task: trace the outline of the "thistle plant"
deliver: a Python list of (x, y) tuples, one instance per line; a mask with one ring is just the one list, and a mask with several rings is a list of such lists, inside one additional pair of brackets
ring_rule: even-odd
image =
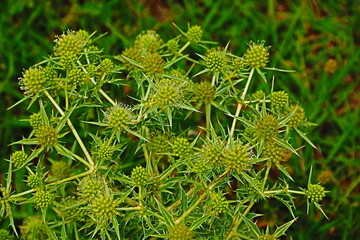
[[(294, 144), (293, 137), (298, 135), (311, 146), (315, 147), (304, 131), (313, 124), (306, 119), (306, 115), (299, 103), (290, 101), (289, 94), (284, 91), (273, 91), (276, 81), (263, 90), (256, 90), (259, 81), (267, 81), (273, 71), (285, 74), (292, 71), (267, 67), (271, 57), (264, 41), (250, 42), (245, 53), (239, 56), (232, 54), (228, 46), (219, 46), (217, 42), (206, 41), (203, 29), (196, 25), (184, 30), (177, 27), (180, 35), (164, 39), (154, 30), (143, 31), (121, 54), (113, 56), (103, 52), (96, 44), (97, 34), (83, 31), (66, 31), (54, 41), (54, 51), (43, 61), (23, 71), (20, 84), (25, 97), (13, 106), (27, 103), (32, 111), (27, 119), (31, 133), (12, 145), (16, 150), (9, 157), (6, 178), (1, 187), (0, 201), (2, 221), (6, 221), (12, 227), (12, 233), (2, 230), (1, 236), (20, 236), (24, 239), (268, 239), (279, 239), (301, 214), (294, 215), (295, 203), (300, 203), (297, 209), (304, 209), (300, 202), (307, 202), (308, 210), (313, 205), (325, 215), (319, 203), (326, 198), (326, 190), (319, 184), (313, 183), (310, 174), (308, 186), (297, 186), (287, 168), (288, 162), (297, 157), (300, 146)], [(254, 208), (273, 198), (287, 207), (291, 220), (274, 229), (270, 226), (261, 230), (256, 224), (260, 215)], [(15, 220), (17, 205), (32, 209), (34, 214), (21, 221)], [(14, 179), (23, 176), (25, 171), (25, 191), (12, 190)], [(293, 201), (296, 197), (304, 201)]]

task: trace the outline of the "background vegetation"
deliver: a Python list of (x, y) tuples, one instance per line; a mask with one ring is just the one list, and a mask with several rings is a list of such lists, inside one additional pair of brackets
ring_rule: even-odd
[[(27, 123), (18, 119), (27, 118), (25, 103), (9, 111), (5, 110), (23, 97), (17, 81), (23, 70), (40, 61), (51, 52), (55, 36), (68, 29), (83, 29), (91, 32), (108, 33), (97, 42), (108, 53), (120, 53), (142, 30), (155, 29), (165, 41), (179, 32), (171, 24), (173, 22), (185, 30), (188, 23), (201, 25), (205, 32), (205, 38), (216, 40), (225, 45), (230, 41), (231, 52), (237, 54), (244, 52), (250, 40), (266, 40), (267, 45), (271, 45), (269, 66), (297, 70), (292, 74), (279, 74), (276, 78), (276, 86), (287, 91), (292, 99), (298, 99), (307, 114), (309, 120), (318, 124), (308, 135), (317, 147), (317, 151), (309, 147), (300, 150), (301, 158), (291, 162), (290, 170), (299, 185), (306, 185), (309, 168), (313, 165), (317, 177), (330, 192), (322, 205), (330, 219), (328, 222), (319, 212), (314, 216), (303, 215), (305, 204), (299, 212), (301, 216), (288, 232), (294, 239), (356, 239), (360, 232), (360, 189), (359, 185), (360, 179), (360, 79), (359, 75), (360, 43), (360, 15), (355, 13), (360, 11), (360, 1), (268, 1), (176, 0), (149, 0), (145, 1), (117, 0), (98, 0), (82, 1), (78, 0), (56, 1), (34, 0), (1, 0), (0, 18), (0, 174), (2, 180), (8, 164), (4, 159), (8, 159), (13, 149), (8, 144), (21, 138), (29, 129)], [(263, 210), (271, 213), (258, 225), (276, 224), (286, 210), (281, 207), (265, 205)], [(25, 216), (18, 214), (19, 221)], [(4, 229), (8, 227), (2, 223)]]

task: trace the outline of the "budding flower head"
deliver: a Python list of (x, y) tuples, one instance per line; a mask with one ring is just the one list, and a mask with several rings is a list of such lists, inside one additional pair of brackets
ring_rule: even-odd
[(265, 40), (260, 42), (255, 43), (250, 41), (248, 45), (249, 47), (245, 54), (244, 55), (244, 63), (252, 68), (256, 68), (265, 67), (268, 61), (269, 61), (268, 54), (269, 56), (268, 49), (271, 47), (264, 47)]
[(36, 188), (40, 186), (42, 180), (38, 175), (34, 174), (30, 174), (27, 179), (26, 181), (28, 186), (31, 188), (35, 189)]
[(168, 109), (169, 107), (173, 107), (177, 105), (181, 102), (182, 94), (181, 89), (177, 86), (165, 78), (164, 80), (159, 81), (156, 85), (157, 92), (149, 98), (149, 105), (151, 106), (155, 106), (164, 110)]
[(25, 91), (25, 94), (30, 95), (35, 95), (40, 92), (40, 91), (45, 89), (46, 85), (46, 79), (42, 67), (31, 67), (23, 73), (23, 77), (20, 80), (21, 89)]
[(241, 72), (244, 68), (244, 64), (245, 66), (244, 60), (240, 58), (234, 58), (232, 61), (232, 66), (235, 72)]
[(218, 72), (222, 70), (226, 63), (226, 58), (224, 52), (221, 51), (217, 49), (210, 49), (207, 53), (205, 57), (206, 57), (206, 67), (212, 72)]
[(288, 108), (287, 112), (290, 113), (294, 111), (296, 111), (295, 112), (291, 118), (287, 123), (287, 126), (290, 128), (295, 128), (300, 126), (301, 124), (305, 119), (305, 113), (303, 108), (297, 105), (293, 105)]
[(189, 27), (187, 32), (185, 34), (189, 42), (193, 43), (197, 43), (201, 41), (203, 35), (203, 31), (200, 26), (196, 25)]
[[(123, 56), (136, 62), (140, 63), (142, 60), (142, 55), (141, 51), (138, 48), (132, 47), (128, 48), (126, 48), (122, 53)], [(125, 66), (128, 70), (133, 70), (138, 69), (138, 66), (135, 65), (131, 63), (127, 60), (126, 59), (122, 59), (123, 62)]]
[(78, 186), (78, 194), (81, 199), (85, 201), (90, 201), (94, 198), (98, 196), (103, 195), (108, 190), (107, 187), (106, 182), (95, 176), (88, 176), (81, 180)]
[(246, 145), (243, 145), (239, 143), (234, 143), (234, 144), (225, 149), (223, 153), (224, 159), (225, 164), (226, 164), (228, 169), (237, 171), (239, 173), (248, 169), (250, 165), (251, 158)]
[(134, 45), (134, 47), (138, 49), (147, 51), (148, 52), (155, 52), (160, 48), (163, 43), (163, 41), (159, 35), (153, 30), (148, 30), (144, 32), (143, 32), (137, 36)]
[(202, 154), (204, 159), (207, 163), (208, 165), (213, 166), (221, 164), (223, 161), (222, 150), (223, 152), (224, 144), (221, 142), (217, 143), (210, 143), (206, 145), (203, 146), (202, 150)]
[(138, 166), (134, 168), (131, 173), (131, 178), (134, 184), (134, 185), (138, 186), (142, 186), (148, 183), (150, 176), (146, 171), (146, 169), (141, 166)]
[(14, 239), (12, 235), (10, 235), (9, 231), (5, 229), (0, 229), (0, 240), (12, 240)]
[(118, 131), (122, 130), (132, 123), (132, 119), (133, 119), (130, 109), (124, 105), (120, 104), (118, 104), (110, 108), (105, 114), (105, 118), (104, 120), (110, 128), (114, 128), (114, 130)]
[[(255, 200), (260, 198), (261, 196), (257, 190), (257, 189), (252, 186), (249, 186), (247, 190), (247, 191), (250, 197), (251, 196), (254, 200), (255, 198)], [(255, 184), (257, 188), (261, 190), (262, 188), (262, 182), (260, 180), (256, 179), (253, 180), (253, 181)]]
[(52, 147), (58, 143), (58, 134), (56, 129), (49, 125), (42, 125), (38, 127), (37, 127), (35, 131), (35, 137), (37, 141), (40, 146), (45, 148), (48, 149)]
[(99, 62), (100, 58), (99, 51), (100, 53), (100, 49), (96, 46), (94, 45), (92, 45), (88, 47), (87, 50), (88, 53), (87, 56), (90, 62), (91, 63), (95, 64)]
[(84, 48), (88, 42), (89, 35), (86, 31), (82, 30), (78, 31), (72, 31), (70, 30), (60, 36), (59, 35), (55, 41), (55, 45), (56, 44), (54, 48), (55, 54), (56, 55), (60, 56), (68, 54), (77, 54), (83, 51)]
[(265, 114), (259, 118), (255, 126), (255, 135), (258, 139), (263, 140), (269, 140), (273, 138), (278, 134), (279, 124), (279, 120), (273, 115), (269, 115)]
[(174, 139), (172, 143), (172, 150), (174, 155), (180, 158), (184, 158), (189, 156), (191, 152), (191, 146), (187, 139), (186, 138), (178, 137)]
[(52, 176), (53, 176), (58, 179), (60, 179), (68, 177), (70, 174), (70, 167), (68, 163), (64, 161), (54, 161), (52, 164), (50, 172)]
[(284, 91), (275, 91), (277, 92), (273, 92), (270, 97), (271, 105), (274, 108), (278, 110), (279, 110), (286, 106), (288, 102), (289, 98), (288, 94)]
[(326, 191), (325, 191), (324, 187), (318, 184), (310, 184), (309, 183), (308, 188), (305, 192), (307, 196), (307, 198), (313, 202), (318, 202), (322, 200), (325, 196), (326, 195)]
[(144, 71), (150, 75), (162, 74), (164, 70), (164, 65), (165, 61), (163, 59), (159, 54), (155, 52), (156, 53), (147, 53), (142, 60), (142, 62), (141, 63), (144, 69)]
[(212, 86), (210, 82), (209, 82), (204, 81), (197, 84), (196, 85), (193, 91), (195, 101), (201, 104), (208, 104), (212, 103), (215, 98), (216, 94), (216, 89)]
[(43, 121), (40, 113), (35, 113), (31, 115), (29, 121), (29, 122), (32, 128), (33, 127), (35, 129), (43, 124)]
[(82, 209), (78, 206), (79, 204), (75, 197), (73, 196), (68, 196), (64, 198), (63, 198), (58, 206), (59, 214), (65, 221), (73, 221), (79, 218), (81, 218), (82, 213)]
[(221, 194), (212, 194), (211, 197), (211, 205), (213, 209), (217, 214), (224, 213), (225, 213), (228, 208), (228, 202), (225, 197), (220, 195)]
[(265, 143), (265, 145), (262, 153), (262, 157), (267, 158), (268, 158), (268, 161), (275, 164), (280, 163), (278, 162), (283, 161), (287, 151), (286, 150), (285, 148), (272, 141)]
[(173, 54), (176, 54), (179, 50), (180, 46), (179, 45), (178, 40), (174, 39), (169, 40), (166, 44), (166, 46), (169, 52)]
[(50, 192), (43, 190), (38, 190), (34, 195), (34, 201), (37, 208), (44, 208), (48, 207), (51, 203), (52, 201), (52, 197)]
[(31, 216), (26, 218), (23, 223), (20, 227), (21, 233), (21, 237), (24, 239), (47, 239), (47, 231), (46, 226), (41, 216), (35, 215), (36, 216)]
[(17, 151), (13, 153), (10, 158), (12, 165), (13, 163), (14, 168), (21, 168), (25, 163), (28, 157), (28, 155), (23, 151)]
[(106, 58), (101, 61), (101, 65), (100, 70), (105, 74), (109, 74), (115, 67), (114, 63), (110, 60), (111, 59)]
[(265, 100), (263, 99), (265, 99), (265, 95), (264, 91), (260, 90), (257, 91), (251, 95), (251, 99), (255, 101)]
[(89, 76), (84, 72), (80, 69), (79, 68), (75, 68), (70, 70), (67, 76), (68, 79), (70, 84), (73, 86), (77, 86), (82, 85), (88, 81), (89, 80)]
[(182, 224), (177, 224), (179, 225), (175, 225), (169, 228), (169, 240), (187, 240), (192, 239), (195, 235), (195, 233), (189, 230), (186, 226)]
[(170, 143), (170, 137), (169, 135), (165, 133), (165, 134), (159, 131), (155, 131), (157, 132), (152, 133), (147, 144), (150, 151), (151, 151), (155, 154), (167, 153), (170, 152), (170, 146), (169, 141)]
[(114, 153), (114, 147), (110, 146), (105, 142), (100, 145), (95, 153), (100, 161), (108, 161), (112, 160), (112, 157)]
[(91, 205), (92, 215), (96, 222), (101, 223), (105, 223), (113, 218), (120, 213), (118, 211), (116, 208), (121, 203), (116, 199), (114, 199), (113, 195), (109, 193), (104, 195), (99, 195), (92, 200)]

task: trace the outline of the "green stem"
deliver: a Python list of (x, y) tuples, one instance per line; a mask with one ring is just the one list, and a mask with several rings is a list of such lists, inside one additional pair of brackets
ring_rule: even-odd
[(117, 210), (122, 211), (133, 211), (133, 210), (137, 211), (142, 209), (142, 207), (138, 206), (136, 207), (130, 207), (116, 208)]
[[(91, 166), (90, 170), (91, 168), (93, 171), (94, 163), (89, 153), (80, 137), (77, 132), (70, 119), (67, 119), (67, 123), (69, 127), (73, 133), (76, 139), (84, 153), (87, 158), (88, 161)], [(62, 116), (66, 115), (65, 114), (60, 107), (47, 91), (45, 90), (44, 92), (49, 99)]]
[(86, 176), (93, 173), (93, 171), (89, 170), (88, 171), (72, 176), (58, 181), (50, 183), (49, 186), (57, 184), (59, 184), (73, 180), (79, 178)]
[(267, 194), (273, 194), (284, 193), (284, 192), (297, 194), (304, 195), (305, 195), (307, 194), (301, 191), (289, 190), (281, 189), (283, 190), (278, 190), (264, 191), (265, 196)]
[(265, 175), (262, 185), (262, 192), (264, 190), (265, 186), (268, 176), (269, 172), (271, 168), (271, 164), (268, 164), (265, 174)]
[(179, 51), (178, 53), (180, 53), (178, 54), (182, 53), (190, 44), (189, 40)]
[[(241, 223), (243, 219), (244, 218), (242, 218), (238, 216), (239, 217), (236, 217), (234, 221), (232, 226), (233, 226), (230, 231), (226, 238), (226, 239), (230, 239), (232, 237), (236, 235), (236, 232)], [(242, 215), (245, 216), (247, 215), (253, 206), (255, 202), (253, 200), (248, 206)]]
[(205, 104), (206, 120), (206, 125), (208, 139), (210, 137), (210, 133), (211, 117), (211, 104)]
[[(230, 139), (232, 138), (235, 130), (237, 119), (236, 119), (239, 115), (242, 107), (242, 103), (238, 103), (238, 104), (234, 119), (233, 118), (232, 126), (230, 132)], [(244, 100), (250, 84), (253, 74), (255, 69), (253, 68), (252, 68), (249, 75), (248, 79), (243, 92), (241, 96), (241, 100), (243, 101)]]

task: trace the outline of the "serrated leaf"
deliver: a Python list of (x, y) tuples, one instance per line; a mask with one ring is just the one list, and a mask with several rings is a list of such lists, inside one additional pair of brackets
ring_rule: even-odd
[(279, 237), (285, 234), (286, 230), (298, 219), (296, 218), (284, 224), (279, 227), (278, 226), (273, 235), (273, 236), (278, 238)]
[(67, 149), (63, 146), (60, 144), (58, 143), (54, 145), (54, 147), (60, 155), (62, 155), (70, 159), (74, 159), (72, 155), (70, 154), (68, 149)]
[(295, 216), (293, 212), (293, 206), (291, 206), (289, 202), (285, 200), (280, 197), (276, 196), (273, 197), (275, 198), (285, 205), (288, 209), (292, 216), (295, 218)]
[(314, 148), (317, 149), (316, 147), (311, 141), (308, 137), (306, 137), (305, 133), (304, 133), (300, 130), (297, 128), (295, 128), (296, 132), (308, 143)]
[(189, 55), (184, 55), (179, 58), (176, 58), (166, 63), (168, 64), (164, 65), (164, 69), (171, 67), (171, 66), (182, 59), (187, 57)]
[(241, 214), (240, 215), (240, 216), (243, 220), (247, 226), (249, 230), (252, 234), (254, 236), (256, 236), (256, 239), (260, 237), (261, 236), (261, 232), (256, 224), (254, 223), (249, 219)]
[(261, 197), (265, 198), (266, 197), (259, 187), (257, 186), (252, 177), (247, 174), (243, 172), (242, 171), (241, 175), (258, 193), (259, 195), (260, 193)]
[(66, 114), (62, 116), (58, 124), (57, 125), (57, 129), (59, 133), (65, 125), (67, 121), (72, 113), (76, 108), (77, 105), (75, 104), (70, 110), (66, 112)]
[(204, 221), (205, 222), (209, 216), (210, 215), (206, 215), (196, 220), (189, 228), (190, 231), (193, 231), (200, 227)]
[(9, 110), (13, 108), (23, 102), (29, 99), (31, 97), (28, 95), (26, 96), (14, 104), (8, 108), (6, 109)]
[(36, 145), (38, 143), (37, 140), (36, 140), (33, 138), (29, 139), (22, 139), (22, 140), (11, 143), (10, 146), (13, 145), (17, 144), (26, 145)]
[(261, 77), (266, 84), (267, 82), (267, 80), (264, 73), (258, 68), (256, 68), (256, 70)]
[(294, 182), (293, 178), (291, 176), (285, 168), (280, 164), (276, 164), (277, 169), (279, 170), (287, 177), (292, 181)]
[(175, 224), (171, 216), (171, 215), (163, 205), (155, 198), (154, 198), (157, 204), (161, 214), (164, 218), (166, 225), (170, 227), (175, 225)]
[(329, 219), (321, 207), (321, 205), (316, 202), (314, 202), (315, 207), (319, 210), (320, 210), (322, 214), (326, 217), (327, 220), (329, 220)]

